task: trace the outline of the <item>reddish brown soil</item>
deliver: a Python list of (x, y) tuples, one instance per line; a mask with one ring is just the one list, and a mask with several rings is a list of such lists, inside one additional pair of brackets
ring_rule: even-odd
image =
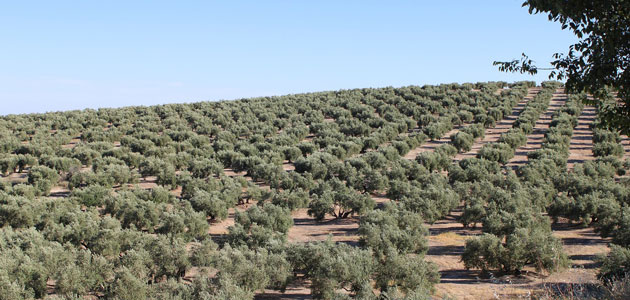
[(7, 181), (15, 183), (24, 183), (26, 182), (28, 177), (28, 173), (26, 172), (22, 172), (20, 173), (10, 173), (8, 176), (4, 177)]
[(286, 289), (284, 293), (274, 290), (265, 290), (265, 292), (261, 294), (256, 295), (255, 298), (256, 300), (271, 299), (294, 300), (298, 300), (313, 299), (311, 295), (311, 290), (307, 287), (310, 286), (310, 282), (301, 278), (300, 278), (290, 284)]

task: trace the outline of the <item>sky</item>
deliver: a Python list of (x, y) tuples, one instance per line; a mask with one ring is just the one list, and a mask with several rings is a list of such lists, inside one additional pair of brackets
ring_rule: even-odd
[(93, 108), (209, 101), (342, 89), (488, 81), (547, 80), (547, 73), (542, 72), (536, 76), (502, 73), (492, 66), (492, 61), (517, 59), (524, 51), (541, 67), (548, 67), (554, 53), (567, 51), (577, 38), (543, 15), (530, 15), (527, 8), (521, 7), (523, 0), (444, 1), (177, 1), (4, 1), (0, 2), (0, 115)]

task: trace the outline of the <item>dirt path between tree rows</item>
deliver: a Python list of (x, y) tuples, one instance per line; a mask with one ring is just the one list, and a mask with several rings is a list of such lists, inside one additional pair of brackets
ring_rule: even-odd
[[(307, 214), (307, 209), (298, 209), (292, 213), (294, 220), (294, 224), (289, 231), (288, 236), (288, 242), (295, 242), (323, 241), (330, 237), (334, 242), (344, 242), (354, 244), (358, 242), (358, 238), (357, 234), (359, 217), (352, 217), (345, 219), (336, 219), (329, 216), (321, 222), (318, 222)], [(523, 109), (525, 104), (540, 91), (540, 87), (530, 88), (527, 96), (522, 100), (513, 108), (513, 112), (497, 123), (497, 128), (486, 129), (486, 137), (496, 135), (497, 140), (500, 133), (508, 130), (516, 119)], [(412, 150), (405, 157), (407, 159), (414, 159), (417, 154), (425, 151), (429, 151), (442, 144), (450, 142), (450, 135), (457, 132), (460, 129), (453, 129), (436, 141), (430, 141)], [(373, 196), (377, 204), (390, 201), (385, 195)], [(506, 125), (509, 128), (505, 129)]]
[(484, 138), (475, 142), (470, 151), (463, 153), (459, 153), (455, 156), (454, 161), (459, 161), (468, 158), (474, 157), (485, 144), (497, 142), (502, 134), (510, 130), (514, 123), (525, 108), (526, 104), (542, 90), (539, 86), (528, 90), (528, 95), (515, 106), (511, 114), (498, 122), (494, 128), (486, 129)]
[[(457, 299), (500, 299), (524, 297), (533, 291), (548, 290), (569, 290), (578, 286), (585, 287), (597, 283), (597, 255), (608, 253), (608, 241), (599, 237), (593, 230), (561, 219), (557, 224), (552, 225), (554, 235), (561, 239), (565, 251), (571, 260), (570, 267), (550, 275), (537, 273), (533, 268), (526, 268), (525, 273), (520, 276), (489, 276), (475, 270), (467, 270), (461, 261), (466, 239), (481, 233), (480, 229), (465, 229), (457, 220), (462, 211), (462, 207), (455, 210), (444, 219), (437, 222), (429, 227), (431, 234), (428, 238), (430, 247), (426, 259), (438, 264), (442, 280), (436, 286), (436, 297), (448, 296)], [(578, 126), (574, 129), (570, 149), (571, 153), (569, 158), (571, 165), (592, 159), (592, 133), (589, 126), (595, 118), (595, 111), (593, 107), (586, 107), (578, 120)], [(513, 160), (512, 166), (527, 163), (526, 152), (538, 149), (551, 120), (552, 113), (560, 107), (567, 96), (556, 92), (548, 109), (536, 124), (533, 134), (528, 136), (528, 144), (516, 150), (524, 153)]]
[[(463, 251), (463, 243), (468, 236), (480, 233), (480, 230), (463, 230), (461, 224), (457, 222), (455, 216), (450, 216), (446, 219), (438, 221), (434, 224), (429, 226), (431, 234), (429, 238), (430, 249), (427, 258), (436, 262), (441, 270), (451, 268), (455, 273), (443, 272), (444, 281), (452, 280), (462, 270), (456, 271), (459, 267), (459, 251)], [(329, 216), (322, 222), (317, 222), (311, 217), (307, 215), (307, 209), (301, 209), (293, 212), (294, 226), (289, 230), (288, 241), (293, 242), (323, 241), (329, 238), (336, 242), (342, 242), (357, 245), (359, 238), (357, 234), (359, 218), (355, 217), (344, 219), (335, 219)], [(496, 141), (501, 133), (508, 130), (529, 101), (540, 91), (540, 87), (529, 89), (528, 95), (515, 106), (512, 113), (497, 123), (497, 127), (486, 129), (484, 140), (476, 142), (478, 150), (484, 143)], [(285, 294), (272, 291), (267, 291), (266, 295), (261, 295), (260, 299), (310, 299), (310, 289), (299, 286), (291, 286)], [(425, 151), (429, 151), (440, 145), (450, 141), (450, 135), (456, 133), (460, 129), (453, 129), (438, 140), (429, 142), (413, 150), (405, 158), (414, 159), (417, 154)], [(390, 200), (384, 195), (374, 197), (377, 203), (382, 203)], [(477, 153), (473, 152), (473, 156)]]
[[(541, 89), (540, 87), (528, 88), (528, 94), (514, 106), (511, 114), (498, 121), (495, 127), (486, 129), (485, 132), (485, 137), (481, 140), (474, 143), (470, 151), (456, 155), (456, 160), (460, 160), (469, 156), (474, 157), (483, 144), (497, 140), (500, 134), (508, 130), (524, 108), (527, 102), (533, 98)], [(450, 143), (450, 136), (459, 132), (464, 127), (472, 124), (463, 124), (455, 128), (443, 135), (440, 139), (426, 142), (422, 145), (408, 152), (404, 157), (405, 159), (414, 160), (419, 153), (435, 150), (439, 146)], [(501, 92), (503, 90), (498, 90), (497, 92)]]
[(514, 157), (508, 162), (507, 166), (514, 169), (521, 165), (526, 164), (528, 160), (527, 153), (534, 151), (542, 147), (542, 142), (551, 122), (552, 116), (554, 112), (563, 106), (567, 99), (567, 96), (559, 89), (555, 91), (547, 109), (536, 122), (531, 134), (527, 135), (527, 141), (525, 145), (516, 149)]
[(600, 238), (591, 228), (585, 228), (580, 225), (570, 224), (565, 220), (551, 226), (555, 236), (561, 239), (565, 251), (571, 260), (571, 264), (568, 268), (550, 275), (538, 273), (532, 268), (526, 268), (521, 276), (483, 274), (477, 270), (466, 270), (461, 258), (466, 240), (471, 237), (481, 233), (481, 229), (464, 229), (457, 219), (462, 212), (462, 207), (453, 211), (450, 215), (430, 226), (428, 260), (437, 264), (441, 275), (440, 283), (435, 286), (437, 297), (450, 297), (456, 299), (509, 299), (527, 296), (531, 291), (567, 289), (572, 286), (583, 285), (594, 285), (597, 281), (596, 275), (598, 266), (595, 260), (596, 256), (608, 252), (608, 241)]
[(418, 154), (429, 151), (433, 151), (436, 148), (442, 145), (450, 143), (450, 136), (459, 132), (459, 130), (470, 124), (462, 124), (464, 125), (459, 125), (454, 128), (443, 135), (440, 139), (434, 140), (429, 140), (424, 143), (420, 146), (413, 149), (408, 152), (403, 158), (410, 160), (414, 160)]
[(592, 151), (593, 145), (593, 133), (590, 127), (595, 120), (597, 112), (594, 106), (585, 106), (578, 120), (578, 125), (574, 128), (569, 149), (569, 156), (567, 166), (567, 170), (572, 170), (575, 164), (583, 163), (588, 160), (593, 160), (594, 158)]

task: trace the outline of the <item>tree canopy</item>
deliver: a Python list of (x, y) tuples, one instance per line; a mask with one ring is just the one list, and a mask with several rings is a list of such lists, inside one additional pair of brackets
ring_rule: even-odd
[[(595, 100), (586, 100), (591, 104), (598, 104), (603, 126), (615, 129), (624, 134), (630, 134), (630, 72), (627, 68), (630, 64), (630, 2), (623, 0), (602, 0), (598, 1), (580, 0), (528, 0), (523, 3), (523, 7), (528, 7), (530, 14), (547, 13), (550, 21), (559, 22), (563, 29), (570, 29), (580, 41), (570, 46), (567, 53), (557, 53), (553, 55), (552, 68), (540, 68), (534, 65), (533, 60), (523, 53), (521, 59), (504, 62), (498, 60), (493, 63), (502, 71), (535, 74), (540, 70), (553, 70), (548, 77), (560, 80), (566, 79), (566, 88), (569, 93), (587, 92), (593, 94)], [(620, 101), (615, 101), (608, 96), (611, 88)]]

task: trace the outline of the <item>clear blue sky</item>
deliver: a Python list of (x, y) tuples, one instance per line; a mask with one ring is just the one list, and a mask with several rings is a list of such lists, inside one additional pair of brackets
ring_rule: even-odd
[(75, 109), (215, 100), (351, 88), (416, 85), (458, 82), (535, 80), (539, 82), (546, 79), (546, 75), (532, 76), (502, 73), (490, 64), (493, 60), (518, 58), (525, 51), (541, 66), (546, 66), (555, 52), (565, 52), (576, 37), (542, 15), (529, 15), (521, 0), (461, 1), (3, 1), (0, 6), (0, 115)]

